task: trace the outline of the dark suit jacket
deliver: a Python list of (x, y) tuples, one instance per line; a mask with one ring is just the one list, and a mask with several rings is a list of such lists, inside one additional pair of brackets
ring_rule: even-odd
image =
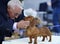
[(55, 8), (60, 8), (60, 0), (51, 0), (53, 10)]

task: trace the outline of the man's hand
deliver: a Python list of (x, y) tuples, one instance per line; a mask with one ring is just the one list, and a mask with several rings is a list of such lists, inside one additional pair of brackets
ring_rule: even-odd
[(27, 28), (25, 27), (29, 26), (30, 23), (31, 22), (22, 20), (17, 23), (17, 27), (18, 29), (23, 28)]

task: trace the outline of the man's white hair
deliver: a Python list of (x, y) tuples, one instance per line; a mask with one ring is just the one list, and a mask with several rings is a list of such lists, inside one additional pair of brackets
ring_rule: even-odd
[(22, 9), (23, 9), (22, 4), (19, 0), (10, 0), (7, 5), (8, 6), (9, 6), (14, 9), (15, 7), (16, 6)]

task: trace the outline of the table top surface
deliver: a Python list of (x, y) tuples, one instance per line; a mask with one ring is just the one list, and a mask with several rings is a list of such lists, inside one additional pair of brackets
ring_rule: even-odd
[[(47, 39), (46, 38), (44, 42), (40, 41), (42, 40), (42, 37), (38, 37), (37, 42), (39, 44), (60, 44), (60, 36), (56, 36), (52, 35), (52, 41), (50, 42), (49, 43)], [(18, 39), (11, 40), (5, 41), (3, 41), (3, 44), (28, 44), (29, 40), (29, 38), (22, 38)], [(49, 38), (49, 37), (48, 36), (48, 38)], [(34, 40), (34, 39), (33, 38), (33, 40)], [(32, 44), (33, 44), (33, 43), (32, 42)]]

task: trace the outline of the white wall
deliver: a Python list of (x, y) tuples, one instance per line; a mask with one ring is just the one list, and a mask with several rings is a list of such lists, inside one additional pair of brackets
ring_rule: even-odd
[(50, 2), (50, 0), (24, 0), (24, 9), (32, 8), (38, 10), (39, 6), (40, 3), (45, 2)]

